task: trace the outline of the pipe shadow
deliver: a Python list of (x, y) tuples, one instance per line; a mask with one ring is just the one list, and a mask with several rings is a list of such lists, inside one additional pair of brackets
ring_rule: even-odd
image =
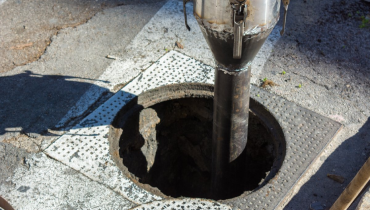
[[(91, 87), (96, 85), (89, 83), (96, 80), (69, 76), (51, 75), (45, 75), (35, 74), (31, 71), (24, 71), (26, 72), (15, 75), (0, 77), (0, 135), (4, 134), (8, 132), (32, 133), (48, 135), (54, 135), (46, 132), (48, 129), (52, 129), (67, 113), (76, 103), (85, 92)], [(108, 91), (107, 89), (96, 86), (104, 91)]]

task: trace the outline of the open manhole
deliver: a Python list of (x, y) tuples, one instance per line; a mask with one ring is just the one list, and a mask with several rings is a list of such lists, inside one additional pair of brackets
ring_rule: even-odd
[[(131, 123), (128, 119), (144, 110), (166, 101), (191, 98), (200, 99), (211, 99), (213, 95), (213, 87), (209, 85), (186, 84), (186, 82), (201, 82), (213, 84), (214, 76), (213, 68), (175, 51), (171, 51), (164, 56), (139, 76), (127, 85), (72, 129), (50, 145), (45, 151), (49, 156), (80, 172), (90, 178), (111, 187), (118, 193), (137, 204), (147, 204), (148, 209), (168, 208), (186, 203), (196, 208), (206, 208), (220, 204), (229, 206), (233, 209), (282, 209), (292, 197), (301, 185), (301, 180), (325, 147), (342, 128), (341, 124), (257, 87), (251, 85), (251, 111), (266, 129), (272, 138), (274, 159), (270, 172), (266, 171), (267, 175), (257, 183), (252, 183), (256, 188), (252, 190), (246, 187), (230, 186), (231, 190), (223, 196), (230, 199), (207, 203), (199, 202), (209, 197), (208, 192), (202, 192), (200, 199), (190, 198), (166, 198), (171, 196), (157, 185), (143, 182), (144, 177), (139, 177), (130, 171), (123, 161), (124, 155), (120, 153), (120, 143), (133, 141), (133, 137), (126, 135), (129, 131), (124, 127)], [(240, 185), (251, 179), (246, 175), (240, 176), (233, 179)], [(239, 166), (249, 175), (254, 171), (243, 163)], [(196, 187), (201, 182), (197, 180), (190, 184)], [(178, 188), (174, 188), (178, 194), (186, 196), (183, 191), (179, 193)], [(156, 200), (160, 200), (160, 196), (164, 199), (160, 202), (152, 202)], [(114, 158), (115, 164), (111, 163), (110, 157)], [(196, 196), (193, 190), (189, 197)], [(144, 146), (139, 149), (145, 154)], [(115, 119), (113, 126), (107, 126)], [(161, 122), (155, 124), (155, 128), (159, 127)], [(181, 82), (181, 85), (168, 85)], [(206, 178), (210, 174), (204, 173)], [(110, 136), (106, 134), (110, 131)], [(177, 173), (173, 175), (179, 177)]]
[[(165, 86), (145, 92), (133, 99), (122, 108), (115, 118), (110, 128), (109, 138), (111, 154), (116, 163), (125, 175), (131, 179), (139, 186), (157, 195), (164, 197), (187, 197), (208, 198), (212, 199), (211, 187), (211, 159), (213, 92), (213, 86), (205, 84), (182, 84)], [(262, 187), (275, 176), (282, 164), (285, 154), (285, 142), (282, 130), (276, 119), (260, 104), (251, 98), (250, 107), (248, 141), (246, 149), (231, 165), (228, 175), (228, 189), (222, 194), (222, 199), (229, 199), (250, 193)]]

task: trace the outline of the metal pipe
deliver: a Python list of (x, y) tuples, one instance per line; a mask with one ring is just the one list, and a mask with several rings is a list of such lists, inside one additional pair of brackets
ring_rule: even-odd
[(5, 210), (14, 210), (10, 204), (4, 199), (0, 196), (0, 208), (1, 208)]
[[(257, 53), (279, 19), (280, 4), (280, 0), (193, 0), (194, 4), (194, 8), (193, 13), (208, 44), (214, 56), (217, 66), (215, 74), (215, 84), (212, 155), (212, 191), (215, 199), (220, 198), (220, 194), (226, 189), (228, 179), (227, 174), (230, 162), (236, 159), (243, 151), (247, 142), (249, 103), (250, 74), (251, 70), (250, 66)], [(183, 0), (185, 24), (189, 31), (190, 27), (187, 24), (186, 6), (185, 5), (188, 0)], [(289, 0), (284, 0), (285, 14)]]
[(361, 168), (353, 179), (345, 189), (330, 209), (331, 210), (345, 210), (351, 205), (354, 200), (362, 190), (369, 181), (370, 179), (370, 158), (368, 158), (364, 165)]
[(229, 164), (237, 158), (242, 153), (245, 148), (247, 141), (249, 109), (251, 67), (249, 66), (246, 71), (236, 72), (231, 72), (223, 70), (221, 67), (217, 67), (215, 73), (214, 105), (213, 124), (212, 160), (212, 191), (214, 199), (220, 199), (220, 194), (226, 190), (228, 178), (227, 173), (229, 168)]

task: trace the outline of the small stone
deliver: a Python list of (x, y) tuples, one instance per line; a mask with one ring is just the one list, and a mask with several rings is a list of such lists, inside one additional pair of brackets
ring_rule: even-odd
[(339, 183), (343, 184), (345, 180), (344, 177), (338, 175), (332, 174), (327, 174), (327, 177)]
[(311, 204), (310, 205), (310, 209), (313, 210), (324, 210), (324, 206), (319, 202), (315, 202)]
[(29, 190), (31, 188), (27, 186), (22, 186), (18, 188), (17, 191), (21, 192), (25, 192)]
[(118, 57), (111, 55), (107, 55), (106, 58), (116, 60), (118, 59)]

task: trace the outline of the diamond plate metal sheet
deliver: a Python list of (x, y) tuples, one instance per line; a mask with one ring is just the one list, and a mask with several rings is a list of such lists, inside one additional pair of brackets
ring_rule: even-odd
[[(109, 125), (121, 107), (136, 96), (145, 91), (169, 84), (193, 82), (214, 84), (214, 73), (213, 68), (175, 51), (171, 51), (156, 62), (148, 69), (119, 91), (111, 98), (86, 118), (68, 133), (64, 135), (46, 149), (46, 153), (52, 157), (77, 170), (94, 180), (108, 186), (126, 198), (137, 204), (143, 204), (163, 199), (140, 188), (129, 179), (123, 175), (110, 157), (108, 139)], [(251, 96), (266, 107), (277, 119), (283, 129), (286, 140), (286, 158), (277, 176), (264, 186), (251, 194), (219, 202), (236, 209), (272, 209), (285, 205), (291, 189), (322, 150), (341, 128), (341, 124), (306, 109), (275, 95), (256, 87), (251, 86)], [(190, 199), (200, 207), (199, 199)]]
[(167, 209), (176, 210), (229, 210), (233, 209), (231, 207), (211, 200), (199, 199), (186, 198), (184, 199), (169, 199), (161, 201), (157, 201), (139, 206), (131, 209), (134, 210), (148, 210), (159, 209), (163, 210)]
[(291, 190), (294, 185), (309, 167), (310, 165), (342, 127), (341, 124), (295, 104), (281, 97), (268, 92), (262, 89), (252, 86), (251, 91), (251, 97), (259, 102), (267, 108), (278, 121), (283, 130), (286, 142), (286, 154), (282, 166), (275, 178), (271, 180), (265, 186), (246, 197), (239, 197), (226, 202), (230, 205), (235, 206), (241, 209), (273, 209), (280, 208), (286, 205), (290, 198)]

